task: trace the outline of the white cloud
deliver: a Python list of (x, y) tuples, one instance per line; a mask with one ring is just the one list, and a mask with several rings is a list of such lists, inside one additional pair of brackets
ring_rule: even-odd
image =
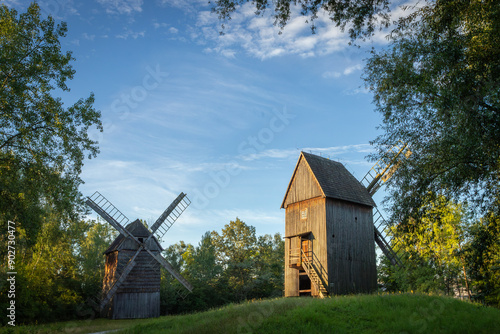
[(177, 29), (174, 27), (170, 27), (169, 30), (169, 32), (173, 34), (177, 34), (178, 33), (178, 29)]
[(311, 28), (305, 17), (301, 16), (296, 8), (292, 17), (283, 31), (274, 25), (274, 19), (269, 10), (261, 16), (256, 16), (252, 5), (248, 3), (241, 6), (237, 11), (232, 14), (232, 19), (225, 24), (224, 34), (220, 35), (221, 26), (217, 16), (209, 11), (202, 11), (198, 12), (197, 31), (192, 37), (199, 41), (216, 43), (216, 47), (210, 47), (212, 51), (225, 55), (225, 50), (231, 50), (231, 56), (235, 56), (237, 49), (241, 48), (247, 53), (262, 60), (289, 54), (294, 54), (304, 58), (329, 54), (347, 48), (349, 40), (347, 34), (341, 32), (339, 28), (335, 27), (326, 15), (320, 13), (316, 23), (316, 34), (311, 34)]
[(136, 39), (140, 37), (144, 37), (145, 35), (145, 31), (132, 31), (131, 29), (127, 28), (126, 28), (124, 32), (121, 34), (117, 34), (116, 37), (122, 39), (127, 39), (130, 37), (134, 39)]
[(107, 13), (112, 14), (132, 14), (136, 12), (142, 12), (143, 0), (97, 0), (105, 9)]
[(362, 70), (363, 66), (360, 64), (355, 64), (357, 65), (350, 66), (346, 68), (341, 72), (333, 71), (327, 71), (322, 74), (323, 79), (324, 78), (339, 78), (343, 75), (346, 76), (351, 74), (357, 71)]
[(153, 25), (155, 29), (161, 28), (162, 27), (164, 28), (168, 26), (166, 23), (162, 23), (154, 22)]
[[(333, 24), (326, 12), (320, 11), (315, 21), (316, 33), (311, 34), (311, 24), (306, 22), (309, 17), (301, 16), (299, 6), (291, 6), (292, 14), (283, 31), (274, 25), (274, 19), (272, 10), (267, 10), (260, 16), (255, 15), (255, 6), (250, 2), (246, 2), (237, 9), (231, 16), (231, 20), (224, 23), (223, 35), (220, 35), (221, 23), (216, 14), (204, 9), (208, 4), (203, 0), (164, 0), (161, 2), (198, 16), (196, 26), (191, 33), (191, 37), (201, 44), (214, 43), (210, 48), (211, 51), (227, 56), (226, 48), (230, 50), (229, 54), (233, 57), (242, 49), (245, 53), (262, 60), (287, 55), (297, 55), (304, 58), (322, 56), (345, 50), (349, 45), (350, 39), (347, 34)], [(389, 30), (384, 30), (376, 33), (369, 43), (387, 44), (386, 36)], [(391, 19), (396, 20), (414, 10), (410, 9), (405, 11), (399, 6), (395, 5), (392, 12)], [(337, 77), (342, 74), (347, 75), (360, 68), (356, 67), (346, 69), (348, 73), (338, 72), (325, 72), (324, 77)], [(413, 6), (418, 3), (418, 0), (411, 0), (403, 5)]]
[(337, 78), (341, 77), (342, 74), (338, 72), (334, 71), (326, 71), (328, 72), (324, 72), (322, 76), (324, 77), (322, 78)]
[[(358, 153), (368, 153), (372, 152), (371, 145), (367, 144), (353, 144), (355, 145), (350, 145), (327, 147), (308, 147), (300, 149), (300, 151), (311, 152), (315, 154), (319, 154), (327, 156), (332, 156), (355, 152)], [(292, 157), (297, 157), (299, 153), (299, 149), (269, 149), (257, 153), (240, 156), (238, 157), (245, 161), (250, 161), (262, 159), (266, 158), (275, 159), (288, 159)]]
[(348, 75), (356, 71), (358, 71), (362, 69), (362, 65), (360, 64), (356, 64), (358, 65), (351, 66), (346, 68), (343, 73), (344, 75)]

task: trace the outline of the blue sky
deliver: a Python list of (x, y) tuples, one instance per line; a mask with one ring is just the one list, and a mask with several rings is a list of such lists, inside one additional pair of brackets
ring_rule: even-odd
[[(96, 98), (95, 107), (102, 111), (104, 133), (92, 132), (93, 139), (98, 140), (101, 152), (97, 158), (85, 162), (82, 177), (85, 182), (81, 187), (82, 194), (89, 195), (98, 190), (132, 220), (143, 218), (151, 224), (181, 191), (186, 193), (193, 203), (165, 236), (164, 246), (182, 240), (197, 245), (204, 232), (221, 229), (237, 217), (256, 228), (258, 234), (284, 233), (284, 211), (279, 208), (301, 150), (319, 154), (344, 163), (360, 180), (372, 165), (365, 157), (372, 151), (368, 142), (376, 137), (381, 119), (371, 102), (372, 98), (360, 77), (371, 47), (382, 48), (387, 44), (382, 32), (359, 48), (347, 45), (350, 39), (321, 14), (317, 21), (317, 33), (312, 35), (305, 18), (295, 14), (281, 35), (272, 22), (271, 11), (258, 18), (248, 4), (240, 7), (222, 35), (216, 14), (212, 14), (206, 0), (100, 0), (90, 1), (50, 0), (39, 2), (43, 12), (68, 23), (68, 36), (62, 40), (63, 49), (73, 51), (75, 78), (68, 84), (72, 91), (61, 96), (68, 106), (93, 92)], [(30, 1), (9, 1), (3, 2), (23, 12)], [(375, 200), (380, 203), (382, 193)]]

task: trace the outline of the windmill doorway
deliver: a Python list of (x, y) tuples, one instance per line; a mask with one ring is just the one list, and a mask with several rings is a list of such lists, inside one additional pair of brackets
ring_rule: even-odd
[(312, 257), (312, 249), (311, 245), (310, 234), (305, 235), (300, 237), (301, 260), (302, 266), (299, 270), (299, 296), (312, 296), (312, 287), (311, 280), (304, 268), (305, 263), (309, 262)]

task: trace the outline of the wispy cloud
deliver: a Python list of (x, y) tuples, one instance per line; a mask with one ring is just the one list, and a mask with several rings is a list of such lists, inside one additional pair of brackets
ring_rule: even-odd
[(87, 40), (92, 41), (95, 39), (95, 34), (90, 34), (84, 33), (83, 32), (82, 37)]
[[(209, 10), (205, 10), (207, 2), (203, 0), (163, 0), (162, 4), (178, 8), (188, 13), (197, 15), (197, 22), (195, 27), (191, 27), (191, 38), (202, 44), (206, 43), (210, 44), (204, 51), (209, 52), (215, 52), (227, 57), (232, 58), (242, 51), (261, 60), (288, 55), (297, 55), (304, 58), (322, 56), (343, 51), (349, 47), (349, 35), (334, 25), (325, 11), (320, 11), (315, 21), (316, 34), (311, 34), (311, 24), (307, 21), (307, 17), (301, 15), (299, 6), (292, 6), (291, 18), (282, 32), (274, 23), (273, 10), (267, 10), (260, 16), (255, 15), (254, 5), (250, 2), (246, 2), (233, 13), (230, 21), (224, 23), (225, 27), (221, 36), (221, 23), (216, 15)], [(385, 44), (389, 41), (385, 37), (389, 30), (384, 30), (376, 33), (371, 40), (371, 43)], [(400, 6), (395, 5), (392, 14), (394, 20), (408, 14), (411, 10), (403, 11)], [(324, 76), (336, 78), (341, 76), (343, 72), (325, 72)], [(418, 0), (411, 0), (403, 5), (415, 5)], [(353, 67), (353, 71), (358, 69)]]
[(119, 34), (116, 35), (116, 37), (121, 39), (125, 39), (125, 40), (129, 38), (136, 39), (140, 37), (144, 37), (145, 35), (145, 31), (134, 31), (128, 28), (125, 28), (125, 30), (123, 33)]
[(324, 155), (325, 156), (335, 156), (343, 154), (356, 152), (357, 153), (368, 153), (372, 152), (371, 145), (367, 144), (354, 144), (356, 145), (351, 145), (328, 147), (308, 147), (300, 149), (270, 149), (260, 152), (252, 154), (240, 156), (238, 157), (245, 161), (250, 161), (268, 158), (273, 159), (288, 159), (292, 157), (297, 157), (299, 151), (311, 152), (311, 153)]
[(103, 6), (108, 14), (132, 14), (136, 12), (142, 12), (143, 0), (97, 0), (99, 4)]
[(165, 5), (166, 5), (183, 10), (183, 11), (193, 13), (198, 11), (200, 7), (207, 7), (208, 5), (208, 1), (206, 0), (160, 0), (160, 4)]
[(340, 72), (334, 71), (327, 71), (322, 74), (323, 78), (339, 78), (344, 75), (345, 76), (349, 75), (353, 73), (362, 69), (363, 68), (361, 64), (356, 64), (356, 65), (345, 68), (344, 71)]
[(248, 3), (241, 6), (239, 10), (233, 13), (231, 21), (225, 25), (224, 34), (220, 35), (220, 23), (216, 15), (208, 10), (199, 12), (196, 26), (198, 30), (192, 37), (206, 41), (215, 42), (216, 46), (209, 49), (210, 51), (217, 52), (225, 56), (235, 57), (236, 48), (241, 48), (247, 53), (260, 59), (264, 59), (292, 54), (298, 55), (305, 58), (329, 54), (336, 51), (342, 50), (348, 46), (348, 36), (333, 25), (327, 16), (320, 13), (316, 23), (316, 34), (311, 34), (311, 27), (296, 9), (285, 29), (281, 32), (274, 24), (274, 19), (270, 11), (265, 12), (263, 16), (256, 16), (252, 5)]

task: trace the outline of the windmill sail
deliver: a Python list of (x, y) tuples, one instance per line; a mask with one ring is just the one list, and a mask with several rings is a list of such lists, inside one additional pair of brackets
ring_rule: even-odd
[(157, 232), (156, 233), (158, 238), (161, 239), (165, 234), (168, 231), (178, 218), (189, 205), (191, 203), (185, 194), (181, 192), (178, 196), (169, 206), (156, 221), (151, 228), (153, 233)]
[[(372, 197), (385, 181), (386, 182), (390, 178), (398, 167), (400, 162), (399, 158), (403, 153), (406, 158), (411, 154), (411, 151), (407, 149), (407, 145), (404, 144), (400, 146), (394, 146), (389, 149), (388, 154), (391, 158), (389, 163), (385, 164), (380, 160), (376, 162), (374, 166), (370, 169), (361, 181)], [(403, 266), (398, 254), (392, 248), (399, 243), (398, 239), (394, 240), (389, 230), (390, 228), (377, 208), (375, 208), (373, 212), (374, 230), (374, 235), (375, 241), (386, 257), (390, 260), (393, 265)]]

